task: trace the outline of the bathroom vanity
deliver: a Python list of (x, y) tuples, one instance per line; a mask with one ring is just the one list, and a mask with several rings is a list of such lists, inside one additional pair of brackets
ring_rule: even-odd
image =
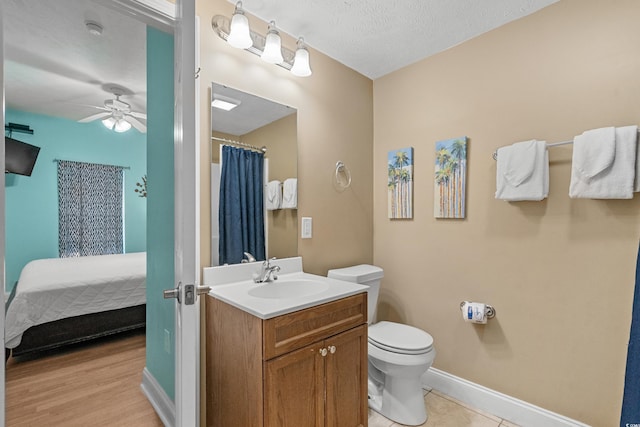
[[(322, 427), (326, 426), (349, 427), (367, 426), (367, 300), (366, 287), (349, 288), (346, 296), (320, 298), (320, 302), (314, 304), (310, 295), (302, 305), (292, 302), (287, 308), (264, 313), (251, 307), (252, 299), (258, 304), (264, 299), (274, 308), (278, 303), (285, 305), (294, 298), (261, 298), (253, 297), (239, 302), (229, 297), (233, 292), (248, 294), (261, 286), (247, 282), (239, 285), (248, 288), (242, 291), (235, 287), (213, 289), (206, 299), (206, 398), (207, 426), (276, 427)], [(322, 278), (331, 287), (349, 285), (343, 282)], [(288, 286), (286, 277), (279, 285)]]

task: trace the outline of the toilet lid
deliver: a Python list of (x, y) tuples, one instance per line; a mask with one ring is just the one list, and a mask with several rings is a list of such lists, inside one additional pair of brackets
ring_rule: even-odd
[(373, 325), (370, 325), (368, 329), (368, 341), (373, 345), (382, 349), (397, 353), (410, 354), (421, 354), (430, 351), (433, 345), (433, 338), (429, 334), (422, 330), (408, 325), (385, 321), (381, 321)]

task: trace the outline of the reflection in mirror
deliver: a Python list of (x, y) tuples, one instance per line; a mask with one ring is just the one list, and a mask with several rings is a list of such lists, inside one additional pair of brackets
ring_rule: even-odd
[[(237, 200), (237, 185), (234, 180), (234, 190), (230, 189), (227, 173), (232, 165), (230, 156), (242, 156), (255, 157), (264, 152), (262, 191), (264, 223), (264, 258), (297, 256), (297, 112), (294, 108), (280, 104), (216, 83), (211, 84), (211, 156), (211, 265), (240, 262), (241, 258), (248, 259), (243, 253), (248, 252), (259, 261), (261, 257), (249, 250), (250, 245), (255, 248), (255, 239), (248, 237), (251, 232), (246, 225), (241, 225), (240, 215), (229, 215), (230, 195)], [(221, 208), (227, 212), (220, 222)], [(228, 196), (221, 197), (221, 191)]]

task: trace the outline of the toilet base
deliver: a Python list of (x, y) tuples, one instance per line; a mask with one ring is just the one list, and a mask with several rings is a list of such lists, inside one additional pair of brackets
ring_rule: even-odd
[(383, 388), (370, 379), (368, 385), (369, 397), (368, 402), (371, 409), (379, 413), (385, 417), (395, 422), (406, 425), (420, 425), (425, 423), (428, 416), (425, 405), (424, 395), (419, 378), (392, 378), (386, 375)]

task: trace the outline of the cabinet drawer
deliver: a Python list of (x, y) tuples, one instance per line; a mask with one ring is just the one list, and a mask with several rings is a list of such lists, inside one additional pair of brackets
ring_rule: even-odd
[(269, 319), (263, 321), (263, 351), (264, 359), (267, 360), (349, 329), (367, 322), (367, 296), (365, 292), (317, 306)]

